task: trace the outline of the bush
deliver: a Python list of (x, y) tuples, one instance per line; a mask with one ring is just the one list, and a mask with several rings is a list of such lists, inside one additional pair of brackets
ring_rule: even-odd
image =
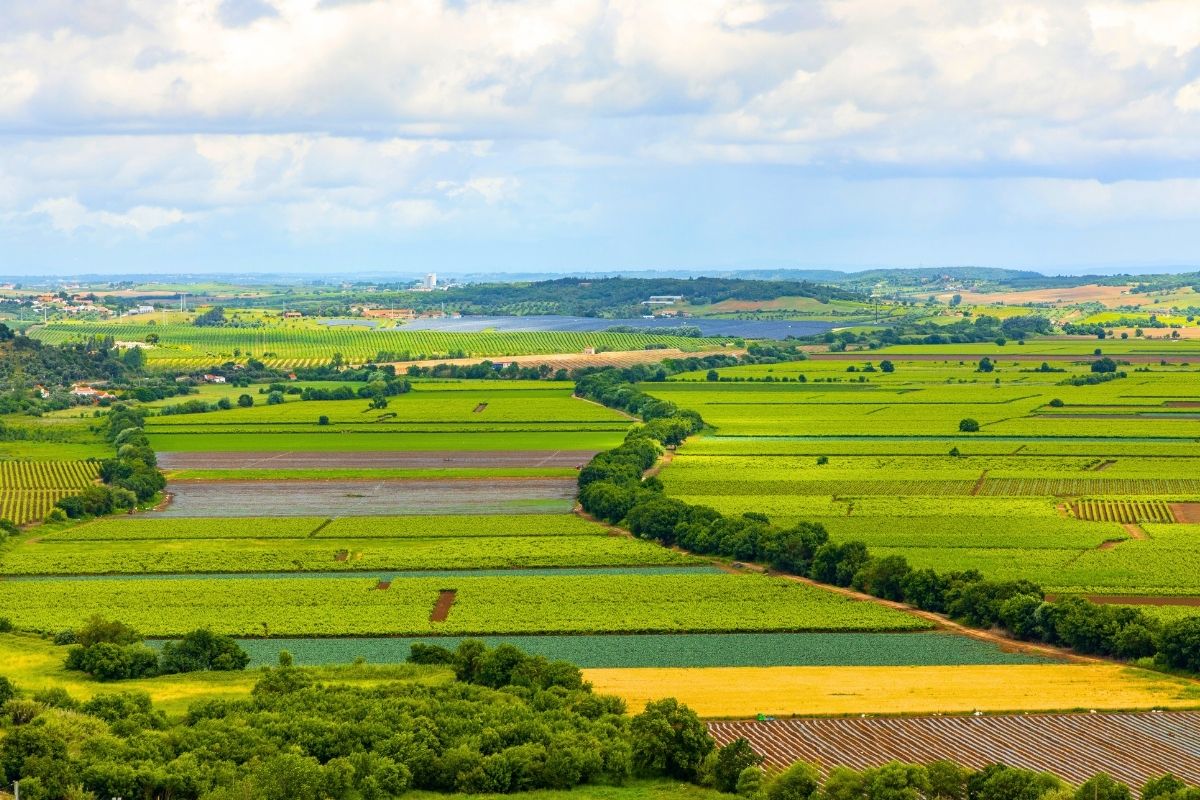
[(746, 739), (739, 737), (718, 750), (712, 774), (715, 787), (720, 791), (730, 793), (737, 791), (738, 782), (743, 771), (749, 768), (757, 768), (762, 762), (764, 758), (755, 753)]
[(6, 617), (0, 617), (0, 633), (8, 633), (14, 630), (13, 624), (10, 618)]
[(807, 800), (815, 794), (819, 786), (820, 775), (813, 765), (803, 762), (797, 762), (778, 775), (768, 786), (766, 792), (767, 800)]
[(959, 432), (978, 432), (980, 429), (980, 425), (977, 420), (970, 418), (965, 418), (959, 421)]
[(249, 663), (250, 657), (231, 637), (215, 634), (205, 629), (200, 629), (187, 634), (179, 642), (167, 642), (163, 648), (159, 668), (163, 674), (169, 674), (208, 670), (215, 671), (235, 671), (244, 669)]
[(326, 415), (320, 415), (318, 418), (318, 425), (322, 426), (326, 426), (330, 424), (330, 418)]
[(248, 394), (241, 394), (237, 400), (237, 405), (240, 407), (252, 407), (254, 404), (254, 399), (252, 395)]
[(1190, 617), (1167, 624), (1163, 629), (1159, 639), (1159, 657), (1163, 663), (1170, 667), (1200, 673), (1200, 617)]

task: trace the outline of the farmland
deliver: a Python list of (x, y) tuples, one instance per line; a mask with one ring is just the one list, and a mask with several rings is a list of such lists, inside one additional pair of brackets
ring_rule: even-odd
[(710, 728), (718, 741), (725, 742), (745, 736), (773, 767), (784, 767), (796, 760), (861, 767), (880, 765), (894, 759), (909, 762), (926, 762), (945, 757), (976, 768), (1000, 760), (1014, 766), (1057, 773), (1078, 784), (1097, 772), (1104, 772), (1116, 779), (1138, 787), (1167, 768), (1188, 782), (1200, 781), (1200, 759), (1196, 734), (1200, 713), (1155, 713), (1151, 714), (1028, 715), (1017, 717), (992, 716), (955, 718), (783, 720), (765, 723), (747, 722), (718, 722)]
[(22, 524), (43, 518), (60, 498), (79, 491), (95, 481), (98, 473), (98, 464), (94, 461), (0, 461), (0, 518), (7, 519), (17, 524)]
[[(688, 442), (660, 475), (670, 495), (729, 513), (761, 512), (782, 523), (805, 520), (823, 523), (835, 540), (866, 542), (877, 555), (902, 555), (915, 567), (955, 570), (977, 569), (994, 578), (1034, 580), (1055, 593), (1199, 595), (1200, 539), (1187, 534), (1191, 504), (1200, 499), (1194, 414), (1189, 413), (1198, 386), (1193, 369), (1174, 360), (1139, 368), (1127, 377), (1093, 385), (1071, 385), (1068, 378), (1091, 374), (1088, 361), (1062, 360), (1057, 342), (1038, 343), (1037, 356), (1007, 362), (1011, 347), (996, 355), (990, 371), (980, 372), (977, 358), (906, 360), (903, 354), (892, 356), (890, 373), (877, 368), (883, 354), (825, 354), (818, 360), (720, 370), (716, 383), (700, 374), (684, 374), (665, 384), (644, 384), (651, 394), (700, 411), (713, 430)], [(978, 433), (958, 432), (958, 421), (968, 417), (979, 421)]]
[(338, 353), (350, 362), (419, 360), (440, 357), (487, 357), (568, 353), (578, 353), (587, 348), (615, 351), (645, 350), (650, 344), (690, 351), (720, 347), (726, 339), (702, 339), (643, 333), (571, 332), (499, 332), (461, 333), (396, 329), (374, 330), (362, 327), (326, 327), (300, 322), (241, 328), (207, 328), (175, 323), (156, 325), (124, 323), (79, 324), (55, 323), (37, 330), (34, 335), (43, 342), (57, 344), (84, 340), (90, 336), (111, 336), (120, 341), (145, 341), (147, 336), (157, 336), (154, 346), (146, 350), (149, 364), (156, 369), (183, 369), (231, 360), (255, 358), (273, 367), (292, 368), (329, 362)]

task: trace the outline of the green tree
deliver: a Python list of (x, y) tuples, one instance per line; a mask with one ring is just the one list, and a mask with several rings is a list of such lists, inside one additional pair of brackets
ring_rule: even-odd
[(816, 794), (819, 787), (819, 773), (814, 766), (805, 762), (796, 762), (773, 779), (769, 784), (766, 791), (767, 800), (807, 800)]
[(237, 400), (237, 406), (245, 408), (254, 406), (254, 399), (252, 395), (248, 394), (241, 394)]
[(693, 781), (701, 764), (715, 745), (705, 726), (696, 713), (672, 697), (647, 704), (643, 712), (633, 717), (629, 725), (633, 768), (640, 773), (648, 775), (659, 774), (686, 781)]
[(983, 373), (990, 373), (994, 371), (995, 367), (991, 359), (985, 356), (978, 362), (977, 371)]
[(1106, 774), (1100, 772), (1079, 786), (1074, 795), (1075, 800), (1131, 800), (1131, 793), (1128, 786), (1114, 780)]
[(275, 405), (284, 403), (284, 397), (282, 391), (272, 391), (268, 393), (267, 400), (267, 405)]
[(1159, 639), (1159, 659), (1168, 666), (1193, 672), (1200, 672), (1200, 617), (1190, 617), (1167, 624), (1163, 629)]
[(978, 432), (980, 429), (980, 425), (978, 421), (972, 418), (964, 418), (960, 420), (959, 427), (959, 432)]
[(745, 738), (739, 737), (719, 749), (713, 769), (713, 779), (715, 787), (721, 792), (732, 793), (736, 791), (739, 778), (744, 770), (748, 768), (756, 768), (762, 763), (763, 758), (755, 752)]

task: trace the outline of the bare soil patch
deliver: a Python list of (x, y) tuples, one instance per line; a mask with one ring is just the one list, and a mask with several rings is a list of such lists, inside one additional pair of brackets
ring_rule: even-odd
[(389, 589), (391, 585), (391, 579), (380, 579), (374, 589), (384, 591)]
[(1192, 401), (1166, 401), (1163, 405), (1169, 408), (1200, 408), (1200, 402)]
[(480, 413), (484, 411), (487, 407), (489, 403), (483, 402), (485, 403), (480, 403), (473, 409), (473, 413)]
[(588, 450), (517, 450), (513, 451), (372, 451), (350, 452), (267, 451), (247, 452), (162, 452), (158, 454), (159, 467), (169, 470), (190, 469), (388, 469), (488, 468), (493, 467), (576, 467), (586, 463), (598, 451)]
[(1172, 515), (1178, 523), (1192, 524), (1200, 524), (1200, 503), (1170, 503), (1169, 508)]
[(977, 496), (983, 488), (989, 470), (984, 469), (972, 488), (971, 493), (972, 496)]
[(1093, 471), (1102, 471), (1112, 466), (1117, 463), (1115, 460), (1104, 460), (1099, 464), (1095, 467)]
[(1138, 524), (1134, 523), (1122, 523), (1122, 527), (1134, 540), (1148, 540), (1149, 537), (1145, 530)]
[(431, 613), (430, 618), (430, 622), (438, 622), (445, 621), (456, 598), (456, 590), (440, 590), (438, 598)]
[(349, 550), (342, 550), (336, 551), (334, 557), (336, 562), (346, 562), (349, 557)]

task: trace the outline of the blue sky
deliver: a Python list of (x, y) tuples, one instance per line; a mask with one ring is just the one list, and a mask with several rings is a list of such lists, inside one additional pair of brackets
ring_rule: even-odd
[(670, 268), (927, 266), (969, 264), (1070, 271), (1200, 265), (1200, 4), (1190, 0), (1017, 0), (950, 3), (939, 0), (559, 0), (88, 0), (43, 0), (0, 7), (0, 274), (207, 271), (557, 271)]

